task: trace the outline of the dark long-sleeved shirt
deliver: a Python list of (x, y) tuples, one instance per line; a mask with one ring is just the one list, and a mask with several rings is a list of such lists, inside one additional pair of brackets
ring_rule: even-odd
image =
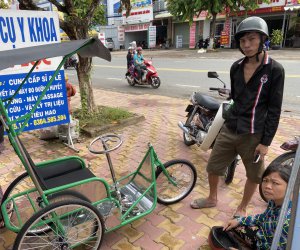
[(240, 59), (233, 64), (230, 71), (231, 83), (231, 96), (234, 101), (234, 104), (231, 113), (230, 118), (226, 120), (226, 126), (237, 134), (247, 134), (262, 133), (261, 144), (268, 146), (270, 145), (278, 127), (280, 116), (282, 103), (285, 73), (281, 64), (270, 58), (266, 51), (262, 63), (258, 68), (250, 79), (246, 85), (244, 75), (244, 62), (245, 58)]

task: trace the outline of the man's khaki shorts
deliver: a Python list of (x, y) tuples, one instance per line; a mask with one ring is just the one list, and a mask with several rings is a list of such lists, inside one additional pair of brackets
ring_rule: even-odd
[(261, 178), (264, 171), (264, 162), (260, 161), (257, 163), (253, 163), (255, 150), (260, 141), (262, 134), (236, 134), (231, 131), (224, 125), (221, 130), (217, 137), (210, 156), (206, 170), (210, 174), (221, 176), (223, 176), (227, 168), (231, 163), (235, 159), (236, 155), (240, 155), (244, 165), (245, 165), (247, 178), (251, 181), (258, 184), (261, 182)]

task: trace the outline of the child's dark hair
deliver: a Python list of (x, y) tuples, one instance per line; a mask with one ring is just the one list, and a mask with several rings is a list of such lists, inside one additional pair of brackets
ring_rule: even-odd
[(267, 167), (262, 176), (262, 180), (267, 176), (268, 176), (273, 173), (278, 173), (283, 180), (287, 183), (289, 182), (289, 179), (291, 174), (292, 166), (288, 165), (274, 164), (272, 164)]

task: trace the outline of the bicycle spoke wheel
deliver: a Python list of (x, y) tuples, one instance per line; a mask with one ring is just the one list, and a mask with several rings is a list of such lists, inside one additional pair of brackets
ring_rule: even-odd
[(156, 172), (157, 192), (157, 199), (159, 203), (167, 205), (168, 204), (172, 204), (177, 202), (183, 199), (191, 192), (195, 185), (197, 177), (197, 174), (194, 165), (188, 161), (176, 159), (177, 160), (172, 160), (164, 164), (165, 169), (167, 170), (170, 177), (176, 184), (175, 185), (170, 181), (169, 181), (167, 177), (163, 172), (163, 170), (159, 167)]
[[(27, 221), (17, 236), (13, 249), (19, 250), (24, 249), (42, 249), (46, 250), (65, 249), (99, 249), (101, 244), (104, 231), (103, 217), (100, 213), (94, 206), (87, 202), (78, 200), (66, 200), (51, 204), (39, 211)], [(41, 235), (41, 233), (37, 234), (31, 233), (37, 229), (36, 228), (49, 226), (49, 230)]]
[[(2, 203), (13, 195), (29, 190), (35, 187), (31, 179), (28, 174), (29, 173), (23, 173), (14, 180), (8, 187), (3, 196)], [(27, 221), (34, 213), (34, 211), (28, 199), (29, 198), (25, 196), (21, 196), (17, 198), (16, 197), (15, 202), (23, 222)], [(7, 203), (7, 211), (11, 211), (12, 215), (11, 216), (10, 221), (12, 225), (17, 227), (21, 227), (20, 223), (18, 222), (16, 214), (14, 212), (15, 209), (12, 202)], [(40, 197), (39, 193), (37, 191), (35, 192), (30, 192), (29, 196), (35, 204), (37, 208), (39, 207), (37, 201), (38, 197)]]

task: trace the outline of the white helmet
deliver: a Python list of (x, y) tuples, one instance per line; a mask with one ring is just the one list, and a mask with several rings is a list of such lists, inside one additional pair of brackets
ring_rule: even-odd
[(128, 47), (128, 50), (132, 50), (133, 49), (130, 45), (130, 47)]

